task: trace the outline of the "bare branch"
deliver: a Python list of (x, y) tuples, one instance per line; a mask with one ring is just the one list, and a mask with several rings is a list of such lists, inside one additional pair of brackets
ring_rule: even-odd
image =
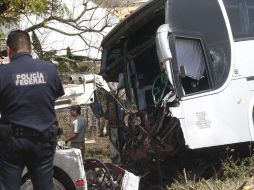
[[(45, 14), (41, 16), (42, 21), (38, 22), (34, 24), (30, 27), (26, 28), (26, 31), (29, 32), (36, 30), (43, 29), (54, 31), (63, 35), (70, 36), (74, 37), (75, 36), (79, 37), (84, 43), (84, 47), (88, 47), (84, 51), (90, 48), (97, 50), (99, 53), (101, 50), (100, 45), (100, 41), (105, 34), (106, 29), (116, 24), (117, 19), (114, 13), (117, 10), (114, 8), (104, 8), (104, 0), (97, 0), (97, 4), (92, 5), (90, 4), (83, 4), (81, 9), (78, 14), (73, 19), (73, 15), (67, 11), (66, 13), (62, 13), (58, 10), (55, 10), (58, 3), (54, 0), (52, 0)], [(88, 34), (91, 35), (97, 35), (96, 41), (85, 38)], [(74, 15), (74, 13), (76, 8), (80, 8), (80, 5), (74, 3), (72, 11)], [(29, 23), (32, 24), (32, 21), (30, 20), (28, 15), (25, 15)], [(64, 27), (60, 28), (57, 24), (62, 24)], [(64, 28), (66, 27), (66, 30), (61, 28)], [(61, 8), (64, 10), (66, 8)]]
[(89, 41), (87, 40), (82, 36), (80, 34), (79, 36), (82, 40), (87, 46), (95, 49), (99, 51), (100, 51), (102, 50), (98, 47), (94, 46), (87, 42)]

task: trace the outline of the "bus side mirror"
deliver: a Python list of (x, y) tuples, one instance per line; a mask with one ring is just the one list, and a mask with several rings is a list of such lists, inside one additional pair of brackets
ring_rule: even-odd
[(173, 86), (173, 79), (171, 70), (172, 70), (171, 66), (171, 62), (172, 56), (169, 44), (169, 40), (168, 37), (171, 32), (172, 32), (168, 24), (162, 24), (158, 29), (156, 35), (156, 46), (157, 54), (160, 63), (163, 63), (164, 69), (165, 69), (168, 76), (169, 80)]
[(163, 63), (171, 59), (172, 57), (171, 51), (170, 50), (168, 36), (171, 32), (171, 30), (168, 24), (163, 24), (165, 25), (162, 25), (158, 28), (156, 36), (156, 45), (157, 53), (159, 60), (160, 63)]

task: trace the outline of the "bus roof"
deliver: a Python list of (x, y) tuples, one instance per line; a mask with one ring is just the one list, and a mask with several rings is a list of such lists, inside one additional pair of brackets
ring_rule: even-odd
[[(135, 29), (140, 28), (140, 23), (145, 24), (152, 18), (151, 14), (152, 15), (156, 13), (162, 9), (164, 9), (165, 4), (166, 0), (152, 0), (147, 3), (139, 8), (122, 21), (104, 38), (101, 45), (104, 47), (111, 46), (113, 42), (114, 45), (119, 39), (121, 39), (127, 37), (127, 36), (135, 31)], [(137, 23), (138, 25), (139, 27), (137, 27)]]

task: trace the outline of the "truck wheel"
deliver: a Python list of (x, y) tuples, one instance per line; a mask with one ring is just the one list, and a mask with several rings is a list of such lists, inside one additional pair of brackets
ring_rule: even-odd
[[(59, 169), (55, 168), (54, 173), (53, 183), (54, 185), (54, 190), (74, 190), (76, 189), (75, 186), (69, 176), (65, 173)], [(33, 187), (32, 182), (29, 175), (25, 175), (22, 180), (21, 190), (33, 190)]]

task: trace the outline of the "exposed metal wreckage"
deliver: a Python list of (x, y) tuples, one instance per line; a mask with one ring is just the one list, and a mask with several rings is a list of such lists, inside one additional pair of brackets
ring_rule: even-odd
[[(172, 157), (173, 158), (185, 144), (179, 120), (171, 114), (169, 107), (178, 103), (175, 97), (176, 97), (172, 91), (167, 90), (165, 95), (161, 99), (157, 101), (157, 106), (147, 110), (136, 112), (129, 110), (125, 106), (126, 103), (120, 103), (125, 100), (118, 99), (116, 95), (110, 94), (108, 100), (109, 124), (110, 156), (114, 164), (119, 164), (124, 168), (134, 173), (135, 175), (142, 176), (140, 185), (140, 189), (145, 189), (152, 188), (155, 183), (158, 189), (163, 188), (163, 180), (165, 174), (162, 174), (162, 168), (167, 161)], [(123, 114), (128, 116), (128, 122), (124, 121), (124, 115), (120, 112), (126, 112)], [(171, 178), (172, 173), (169, 174), (166, 184), (167, 184)], [(116, 88), (113, 92), (117, 92)]]
[(85, 159), (84, 164), (87, 177), (87, 181), (88, 189), (91, 190), (105, 189), (112, 190), (133, 190), (131, 189), (137, 190), (139, 189), (139, 185), (140, 177), (136, 176), (133, 174), (125, 170), (119, 166), (112, 163), (102, 163), (101, 161), (94, 159)]

